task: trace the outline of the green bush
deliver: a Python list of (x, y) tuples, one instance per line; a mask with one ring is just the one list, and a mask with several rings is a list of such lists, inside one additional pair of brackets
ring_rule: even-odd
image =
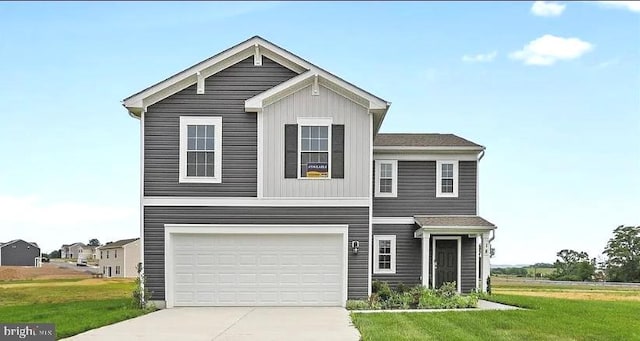
[(348, 300), (346, 303), (346, 309), (351, 310), (365, 310), (369, 309), (370, 306), (368, 301), (362, 300)]
[(429, 289), (420, 285), (414, 287), (398, 286), (396, 290), (391, 290), (388, 284), (384, 282), (374, 281), (372, 285), (372, 295), (366, 300), (353, 300), (347, 301), (347, 309), (352, 310), (375, 309), (440, 309), (471, 308), (476, 307), (479, 299), (485, 295), (474, 291), (471, 294), (463, 296), (457, 292), (457, 286), (455, 282), (447, 283), (443, 284), (439, 289)]

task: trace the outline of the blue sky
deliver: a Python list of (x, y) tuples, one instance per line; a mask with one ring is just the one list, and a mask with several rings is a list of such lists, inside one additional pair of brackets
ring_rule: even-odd
[(497, 253), (492, 263), (505, 264), (553, 261), (558, 250), (565, 248), (587, 251), (593, 258), (602, 251), (613, 229), (620, 224), (640, 225), (640, 18), (640, 8), (633, 4), (604, 5), (596, 3), (572, 2), (535, 5), (531, 2), (453, 3), (412, 2), (226, 3), (119, 2), (115, 3), (0, 3), (0, 100), (3, 104), (0, 137), (3, 165), (0, 169), (0, 241), (18, 238), (37, 241), (49, 252), (64, 243), (99, 238), (102, 242), (139, 235), (139, 122), (129, 117), (119, 102), (125, 97), (256, 34), (393, 103), (381, 131), (385, 132), (452, 132), (488, 147), (480, 166), (480, 214), (499, 226), (494, 244)]

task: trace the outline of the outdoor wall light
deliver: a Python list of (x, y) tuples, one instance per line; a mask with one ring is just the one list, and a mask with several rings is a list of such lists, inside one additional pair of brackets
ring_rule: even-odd
[(359, 241), (352, 241), (351, 244), (353, 254), (356, 255), (358, 254), (359, 246)]

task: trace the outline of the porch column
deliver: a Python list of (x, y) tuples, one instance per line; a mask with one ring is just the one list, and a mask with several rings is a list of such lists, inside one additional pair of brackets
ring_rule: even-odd
[(490, 275), (490, 253), (491, 247), (489, 242), (490, 236), (490, 232), (484, 232), (482, 235), (482, 276), (481, 281), (482, 291), (485, 292), (487, 291), (487, 280)]
[(423, 232), (422, 239), (422, 285), (428, 288), (429, 282), (429, 266), (430, 244), (430, 233)]

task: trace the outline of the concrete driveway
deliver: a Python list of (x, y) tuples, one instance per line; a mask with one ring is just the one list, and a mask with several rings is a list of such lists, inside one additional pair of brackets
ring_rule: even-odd
[(162, 310), (139, 317), (89, 331), (72, 337), (65, 340), (175, 340), (267, 340), (341, 340), (358, 341), (361, 335), (352, 324), (348, 312), (343, 308), (329, 307), (199, 307), (197, 308), (175, 308)]

